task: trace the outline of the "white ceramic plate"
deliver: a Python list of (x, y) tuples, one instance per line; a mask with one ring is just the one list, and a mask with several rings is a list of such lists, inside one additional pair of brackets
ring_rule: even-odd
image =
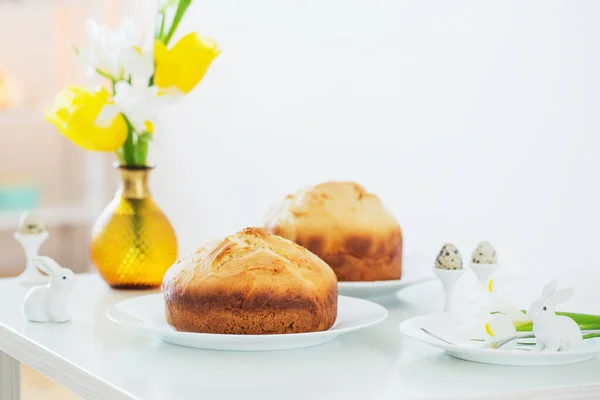
[(139, 296), (121, 301), (107, 308), (107, 314), (110, 319), (118, 323), (132, 327), (136, 329), (154, 334), (164, 341), (172, 344), (203, 349), (245, 351), (258, 351), (291, 349), (309, 347), (325, 343), (334, 339), (339, 335), (370, 326), (384, 320), (388, 314), (387, 310), (380, 305), (366, 300), (342, 296), (338, 297), (338, 317), (333, 327), (326, 331), (294, 334), (249, 335), (210, 334), (182, 332), (176, 331), (167, 324), (164, 314), (165, 307), (163, 293)]
[(403, 278), (399, 280), (362, 282), (338, 282), (338, 289), (339, 293), (348, 296), (363, 298), (375, 297), (396, 292), (407, 287), (434, 279), (433, 277), (420, 277), (422, 278), (408, 279)]
[[(424, 343), (444, 350), (452, 357), (475, 362), (489, 364), (517, 366), (547, 366), (571, 364), (590, 360), (600, 354), (600, 344), (597, 339), (586, 339), (581, 350), (551, 353), (504, 349), (493, 350), (480, 348), (481, 342), (470, 341), (457, 320), (447, 314), (433, 314), (414, 318), (404, 321), (400, 325), (400, 331), (406, 335)], [(424, 328), (450, 342), (456, 344), (452, 345), (446, 344), (424, 333), (420, 328)]]
[(338, 282), (338, 288), (339, 294), (353, 297), (366, 298), (380, 296), (396, 292), (410, 286), (435, 279), (435, 276), (431, 273), (433, 262), (424, 257), (409, 256), (403, 259), (402, 278), (398, 280), (377, 281), (363, 282)]

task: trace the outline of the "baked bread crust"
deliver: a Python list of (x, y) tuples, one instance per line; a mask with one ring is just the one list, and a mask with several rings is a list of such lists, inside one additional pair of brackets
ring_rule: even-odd
[(329, 329), (336, 321), (338, 293), (336, 277), (330, 266), (306, 249), (286, 239), (270, 234), (263, 228), (247, 228), (222, 240), (209, 243), (189, 257), (178, 261), (168, 270), (163, 281), (167, 322), (178, 331), (227, 334), (275, 334), (320, 331)]
[(402, 271), (402, 231), (395, 217), (386, 210), (377, 196), (368, 192), (361, 186), (352, 182), (325, 182), (287, 196), (282, 203), (272, 209), (266, 219), (265, 226), (271, 233), (287, 238), (308, 249), (329, 264), (335, 272), (339, 281), (368, 281), (400, 279)]

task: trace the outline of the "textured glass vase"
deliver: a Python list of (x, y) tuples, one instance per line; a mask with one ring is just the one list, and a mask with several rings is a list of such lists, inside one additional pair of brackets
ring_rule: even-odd
[(177, 242), (174, 230), (166, 216), (157, 206), (150, 195), (148, 184), (148, 176), (152, 167), (128, 167), (120, 166), (121, 183), (115, 197), (105, 208), (94, 225), (90, 250), (91, 259), (103, 279), (113, 288), (130, 289), (148, 289), (160, 286), (165, 272), (177, 259)]

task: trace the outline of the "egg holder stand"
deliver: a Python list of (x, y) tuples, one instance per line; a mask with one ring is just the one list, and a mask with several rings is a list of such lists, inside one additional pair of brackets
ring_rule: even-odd
[(16, 232), (13, 235), (16, 240), (23, 248), (26, 258), (26, 265), (25, 269), (16, 279), (21, 285), (28, 286), (47, 283), (48, 277), (39, 271), (34, 262), (35, 259), (38, 255), (39, 249), (44, 242), (45, 242), (49, 235), (48, 231), (42, 231), (44, 232), (33, 234), (27, 234)]
[[(436, 276), (442, 285), (445, 295), (443, 311), (445, 313), (452, 313), (455, 309), (454, 300), (455, 289), (459, 281), (464, 275), (466, 271), (464, 268), (453, 270), (440, 269), (434, 267), (433, 271)], [(469, 267), (475, 274), (477, 278), (482, 285), (487, 285), (501, 267), (501, 264), (480, 264), (469, 262)]]

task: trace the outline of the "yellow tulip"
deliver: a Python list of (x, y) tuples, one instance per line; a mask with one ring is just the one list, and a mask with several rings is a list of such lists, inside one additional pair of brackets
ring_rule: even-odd
[(123, 116), (117, 113), (105, 122), (98, 121), (98, 117), (105, 106), (110, 104), (110, 94), (104, 87), (92, 90), (76, 85), (65, 88), (57, 97), (54, 106), (46, 112), (45, 117), (47, 121), (57, 126), (60, 132), (75, 144), (87, 150), (111, 152), (120, 148), (124, 143), (128, 134), (128, 128)]
[(163, 42), (156, 40), (154, 49), (156, 66), (154, 81), (158, 87), (165, 90), (174, 88), (183, 93), (189, 93), (202, 79), (213, 60), (219, 55), (220, 51), (217, 43), (208, 38), (199, 36), (195, 32), (186, 35), (170, 49), (167, 49)]

